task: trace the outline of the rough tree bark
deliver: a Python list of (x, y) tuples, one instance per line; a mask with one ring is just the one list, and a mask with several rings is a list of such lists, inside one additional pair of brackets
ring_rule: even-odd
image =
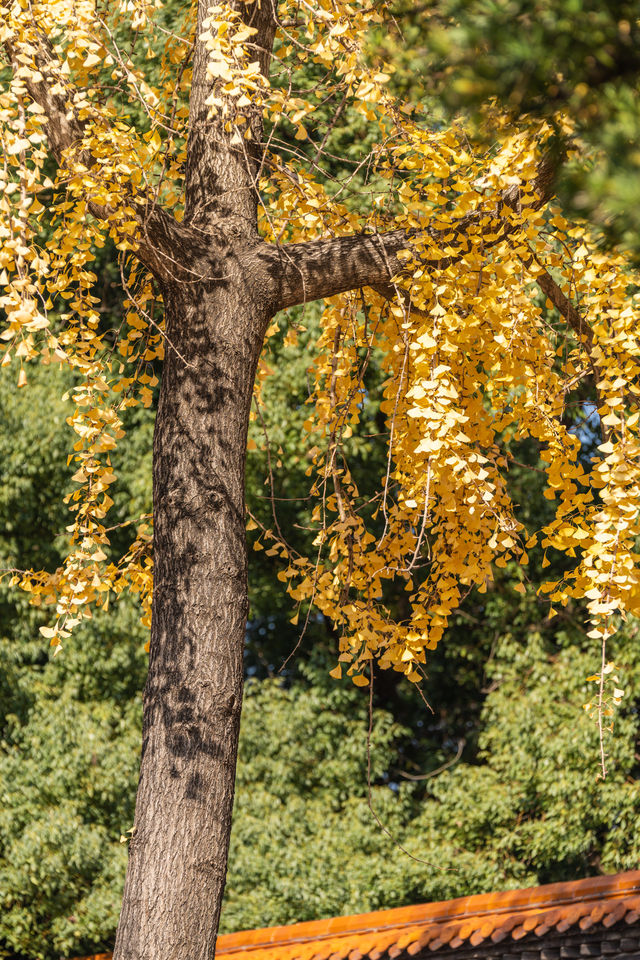
[[(244, 506), (244, 478), (246, 437), (256, 366), (268, 323), (277, 310), (369, 285), (385, 296), (395, 296), (392, 278), (403, 270), (399, 250), (411, 246), (413, 237), (404, 232), (323, 239), (305, 244), (269, 245), (258, 237), (256, 181), (262, 137), (261, 110), (245, 108), (253, 139), (238, 148), (220, 122), (208, 119), (205, 102), (215, 82), (207, 77), (205, 44), (195, 41), (185, 189), (185, 217), (181, 224), (153, 203), (138, 206), (140, 235), (137, 257), (156, 277), (165, 301), (167, 341), (154, 443), (154, 597), (148, 680), (144, 692), (143, 748), (133, 836), (114, 960), (209, 960), (213, 958), (227, 863), (242, 694), (244, 634), (248, 609)], [(43, 80), (26, 82), (30, 96), (46, 111), (50, 147), (58, 159), (82, 137), (82, 125), (70, 108), (71, 98), (50, 95), (52, 54), (44, 33), (37, 61)], [(267, 74), (276, 25), (273, 4), (235, 1), (239, 15), (259, 32), (253, 37), (263, 72)], [(472, 216), (451, 227), (447, 246), (461, 250), (428, 266), (443, 269), (464, 254), (466, 232), (477, 228)], [(538, 185), (541, 204), (551, 197), (551, 165), (542, 163)], [(564, 311), (573, 309), (547, 273), (545, 291)], [(208, 10), (208, 0), (199, 0), (199, 30)], [(495, 213), (514, 204), (514, 197), (506, 194)], [(94, 216), (108, 216), (109, 210), (93, 206)], [(17, 67), (16, 52), (7, 44), (8, 57)], [(503, 237), (512, 229), (505, 221)]]
[(144, 695), (143, 749), (130, 858), (115, 956), (125, 958), (212, 958), (224, 884), (231, 819), (243, 678), (243, 643), (248, 609), (244, 506), (244, 462), (253, 377), (269, 313), (251, 288), (238, 277), (224, 286), (199, 284), (165, 290), (168, 336), (180, 353), (167, 349), (154, 440), (154, 598), (149, 673)]

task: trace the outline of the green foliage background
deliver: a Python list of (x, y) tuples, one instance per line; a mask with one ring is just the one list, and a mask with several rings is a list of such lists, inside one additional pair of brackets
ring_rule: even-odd
[[(297, 642), (290, 607), (263, 552), (252, 556), (252, 616), (246, 652), (247, 680), (231, 855), (222, 930), (284, 923), (633, 868), (640, 854), (635, 824), (639, 815), (637, 702), (640, 697), (640, 667), (635, 623), (625, 629), (612, 656), (622, 665), (627, 698), (609, 746), (611, 773), (605, 784), (597, 781), (597, 732), (580, 707), (590, 692), (584, 678), (594, 669), (594, 653), (582, 639), (580, 610), (568, 610), (550, 624), (533, 588), (542, 575), (534, 558), (531, 588), (524, 597), (514, 592), (509, 570), (487, 597), (471, 596), (430, 665), (425, 692), (436, 711), (432, 716), (410, 688), (384, 673), (377, 676), (371, 748), (371, 811), (367, 775), (368, 697), (348, 683), (330, 680), (335, 638), (317, 621), (291, 665), (276, 673)], [(36, 630), (47, 614), (29, 607), (4, 581), (0, 589), (0, 946), (7, 957), (44, 960), (108, 949), (113, 942), (126, 861), (126, 846), (119, 839), (132, 825), (139, 750), (141, 699), (146, 663), (137, 610), (127, 601), (86, 625), (55, 660)], [(55, 561), (62, 551), (65, 510), (59, 503), (69, 484), (62, 394), (68, 385), (59, 370), (31, 370), (29, 390), (15, 391), (12, 375), (0, 378), (0, 566)], [(312, 317), (296, 348), (276, 343), (276, 374), (265, 391), (264, 416), (272, 448), (283, 466), (276, 469), (276, 496), (302, 497), (307, 459), (298, 425), (305, 415), (306, 353), (313, 330)], [(132, 418), (115, 519), (148, 510), (151, 415), (140, 411)], [(272, 507), (263, 482), (262, 452), (250, 455), (250, 509), (268, 519)], [(536, 490), (539, 474), (523, 470), (513, 478), (531, 519), (548, 507)], [(360, 438), (352, 451), (363, 481), (368, 471), (375, 484), (384, 452)], [(307, 501), (286, 500), (284, 523), (303, 541)], [(462, 757), (441, 773), (436, 769), (454, 759), (461, 744)], [(523, 463), (536, 451), (522, 450)]]

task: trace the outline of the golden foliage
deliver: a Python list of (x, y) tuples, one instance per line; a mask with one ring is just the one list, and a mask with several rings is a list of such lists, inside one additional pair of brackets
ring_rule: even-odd
[[(437, 646), (452, 613), (472, 586), (486, 591), (496, 565), (527, 564), (527, 549), (536, 542), (574, 558), (564, 579), (541, 588), (555, 606), (586, 597), (594, 641), (606, 641), (618, 618), (640, 611), (637, 541), (640, 497), (638, 297), (623, 257), (598, 250), (586, 225), (568, 223), (557, 208), (540, 204), (536, 179), (550, 130), (542, 123), (515, 131), (506, 128), (490, 152), (475, 152), (462, 125), (435, 131), (418, 107), (396, 102), (387, 89), (392, 66), (372, 66), (365, 50), (370, 27), (384, 20), (385, 5), (330, 0), (283, 1), (270, 78), (259, 72), (252, 28), (244, 26), (238, 3), (213, 2), (202, 34), (215, 87), (207, 105), (239, 146), (251, 139), (251, 112), (260, 111), (268, 129), (259, 182), (262, 236), (277, 243), (402, 229), (408, 233), (404, 269), (389, 292), (351, 291), (327, 302), (311, 371), (314, 386), (307, 423), (317, 555), (295, 558), (276, 530), (265, 535), (271, 552), (287, 561), (282, 577), (299, 606), (315, 605), (341, 632), (339, 662), (357, 684), (364, 684), (371, 657), (418, 682), (427, 652)], [(56, 625), (42, 630), (57, 645), (78, 621), (124, 588), (140, 592), (148, 619), (152, 577), (148, 526), (142, 526), (126, 558), (107, 560), (112, 448), (123, 438), (122, 411), (135, 403), (150, 404), (155, 379), (149, 363), (163, 356), (164, 342), (157, 296), (131, 252), (144, 240), (145, 210), (157, 201), (180, 220), (196, 10), (192, 4), (178, 26), (163, 19), (160, 0), (118, 0), (102, 15), (93, 0), (2, 0), (0, 35), (13, 69), (0, 95), (1, 178), (0, 218), (4, 364), (14, 355), (21, 360), (19, 387), (28, 382), (28, 362), (67, 363), (78, 373), (70, 421), (78, 437), (70, 458), (77, 488), (71, 496), (70, 552), (64, 567), (52, 574), (27, 572), (16, 577), (35, 602), (56, 604)], [(359, 427), (366, 369), (375, 350), (386, 374), (380, 408), (387, 428), (388, 467), (375, 502), (362, 501), (350, 472), (342, 441)], [(529, 436), (540, 444), (547, 467), (547, 497), (557, 505), (554, 520), (542, 531), (523, 530), (508, 494), (510, 443)], [(324, 104), (345, 105), (369, 123), (373, 144), (349, 177), (321, 177), (324, 142), (308, 144), (319, 111)], [(102, 332), (91, 263), (109, 237), (119, 250), (127, 313), (116, 341)], [(562, 419), (576, 386), (588, 376), (595, 380), (602, 443), (588, 473), (579, 457), (580, 441)], [(46, 159), (56, 145), (53, 126), (32, 91), (44, 81), (76, 126), (72, 144), (59, 151), (55, 177)], [(577, 330), (539, 297), (543, 274), (569, 297), (581, 325)], [(384, 599), (393, 582), (405, 592), (407, 615), (395, 622)], [(317, 82), (304, 91), (294, 82), (304, 64), (312, 65)], [(604, 644), (598, 710), (605, 699)]]

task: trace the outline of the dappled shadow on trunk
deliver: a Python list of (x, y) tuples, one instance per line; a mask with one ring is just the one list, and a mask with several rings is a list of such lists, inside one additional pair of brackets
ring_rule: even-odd
[[(213, 292), (204, 285), (191, 291), (187, 302), (182, 290), (167, 299), (168, 336), (180, 343), (180, 355), (167, 351), (154, 445), (155, 577), (154, 617), (148, 685), (145, 693), (144, 750), (167, 751), (168, 773), (173, 779), (187, 778), (189, 795), (193, 798), (206, 789), (203, 771), (191, 768), (202, 755), (225, 765), (236, 762), (228, 744), (233, 742), (242, 688), (242, 647), (247, 606), (246, 559), (244, 520), (244, 463), (249, 410), (259, 345), (253, 316), (239, 316), (225, 291), (217, 287)], [(179, 333), (188, 328), (188, 339)]]
[[(143, 747), (135, 823), (117, 948), (127, 960), (167, 955), (166, 943), (179, 944), (180, 959), (211, 956), (226, 867), (242, 697), (244, 632), (248, 610), (244, 502), (244, 468), (247, 430), (255, 373), (262, 340), (271, 312), (232, 257), (210, 273), (236, 274), (228, 285), (218, 279), (170, 286), (164, 291), (168, 336), (154, 440), (154, 595), (149, 670), (144, 696)], [(190, 933), (204, 924), (210, 931), (195, 948), (189, 941)], [(140, 929), (140, 901), (144, 903), (144, 931)]]

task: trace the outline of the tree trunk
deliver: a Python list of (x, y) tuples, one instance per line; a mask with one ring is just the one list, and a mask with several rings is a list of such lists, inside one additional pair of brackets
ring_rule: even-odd
[(243, 685), (243, 647), (248, 607), (244, 488), (246, 438), (256, 364), (270, 311), (256, 299), (240, 274), (222, 283), (175, 284), (166, 288), (167, 343), (154, 442), (154, 593), (149, 672), (144, 697), (142, 761), (123, 906), (114, 955), (115, 960), (208, 960), (214, 957), (216, 934), (225, 879)]

